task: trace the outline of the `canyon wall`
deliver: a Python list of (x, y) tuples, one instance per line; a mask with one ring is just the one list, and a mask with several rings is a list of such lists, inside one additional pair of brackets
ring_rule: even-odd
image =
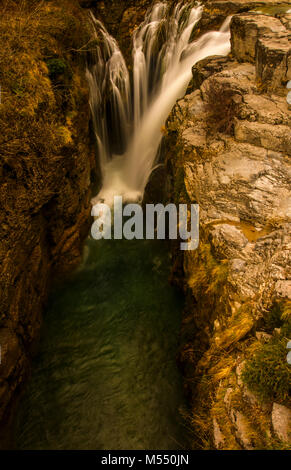
[(91, 141), (89, 129), (90, 110), (88, 104), (88, 89), (85, 75), (86, 49), (92, 33), (88, 28), (87, 14), (76, 1), (26, 2), (16, 2), (8, 0), (1, 8), (0, 30), (1, 42), (6, 46), (0, 50), (0, 75), (1, 93), (0, 116), (0, 221), (0, 339), (1, 353), (0, 376), (0, 445), (5, 446), (10, 437), (7, 430), (15, 398), (28, 374), (32, 355), (39, 336), (43, 312), (52, 278), (64, 275), (77, 265), (80, 260), (83, 241), (88, 232), (90, 221), (90, 187), (92, 178), (96, 180), (94, 146)]
[[(200, 207), (200, 244), (198, 250), (183, 253), (174, 249), (173, 280), (183, 288), (186, 298), (186, 305), (182, 328), (179, 361), (183, 371), (185, 391), (191, 403), (191, 411), (187, 419), (193, 432), (193, 447), (224, 449), (290, 449), (291, 410), (290, 395), (291, 367), (287, 362), (287, 343), (291, 335), (290, 229), (291, 225), (290, 159), (291, 155), (290, 110), (287, 103), (287, 84), (291, 77), (291, 16), (287, 6), (275, 7), (266, 2), (268, 7), (257, 12), (235, 14), (231, 21), (231, 54), (226, 58), (212, 57), (194, 65), (192, 82), (185, 97), (178, 101), (167, 123), (163, 149), (169, 184), (169, 199), (177, 203), (198, 203)], [(218, 3), (228, 5), (224, 13), (231, 12), (244, 2), (207, 2), (201, 28), (212, 12), (214, 17)]]

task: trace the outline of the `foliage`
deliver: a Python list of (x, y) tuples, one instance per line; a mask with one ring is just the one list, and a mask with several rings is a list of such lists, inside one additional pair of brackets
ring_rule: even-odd
[(210, 296), (216, 296), (221, 297), (224, 291), (224, 286), (225, 286), (228, 274), (228, 265), (227, 260), (216, 260), (212, 253), (210, 243), (205, 243), (201, 239), (197, 255), (199, 258), (195, 272), (194, 270), (188, 282), (190, 287), (196, 291), (205, 292)]
[(263, 400), (283, 402), (287, 400), (291, 392), (291, 368), (286, 359), (287, 350), (286, 349), (286, 338), (277, 336), (273, 338), (270, 342), (261, 345), (252, 358), (248, 360), (242, 374), (242, 381)]
[(67, 66), (64, 60), (62, 59), (57, 58), (53, 58), (46, 61), (46, 63), (48, 68), (49, 78), (54, 79), (63, 74), (67, 71)]

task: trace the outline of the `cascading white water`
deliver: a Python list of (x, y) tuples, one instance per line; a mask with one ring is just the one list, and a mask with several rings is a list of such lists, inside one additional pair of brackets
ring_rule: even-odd
[[(114, 195), (122, 195), (124, 200), (133, 201), (141, 199), (150, 174), (156, 163), (156, 157), (162, 137), (161, 129), (177, 99), (183, 96), (190, 80), (192, 67), (197, 61), (212, 55), (227, 55), (230, 49), (229, 21), (227, 20), (219, 32), (208, 32), (196, 41), (191, 41), (191, 32), (203, 13), (200, 5), (193, 8), (181, 1), (170, 15), (167, 3), (156, 3), (139, 28), (135, 31), (133, 39), (133, 64), (132, 89), (128, 70), (121, 52), (116, 42), (108, 33), (102, 24), (93, 18), (97, 31), (103, 42), (97, 47), (94, 64), (87, 72), (90, 88), (90, 101), (95, 132), (99, 150), (103, 180), (102, 190), (92, 201), (93, 205), (101, 200), (112, 206)], [(118, 145), (113, 145), (117, 137)], [(103, 104), (106, 96), (107, 105)]]

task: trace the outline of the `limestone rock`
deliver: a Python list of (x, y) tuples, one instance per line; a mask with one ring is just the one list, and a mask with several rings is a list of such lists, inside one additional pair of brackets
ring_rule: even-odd
[(232, 54), (240, 61), (244, 61), (255, 62), (256, 56), (256, 47), (258, 38), (262, 35), (273, 33), (281, 33), (286, 31), (279, 19), (253, 13), (244, 13), (242, 14), (233, 16), (231, 23), (231, 40)]
[(289, 280), (285, 280), (283, 281), (277, 281), (275, 288), (277, 293), (279, 297), (283, 297), (291, 299), (291, 281)]
[(269, 91), (279, 90), (282, 95), (282, 88), (291, 76), (291, 38), (288, 29), (289, 27), (287, 22), (283, 24), (279, 19), (271, 16), (264, 15), (260, 15), (253, 13), (248, 13), (233, 16), (231, 23), (231, 36), (232, 54), (239, 61), (248, 61), (256, 64), (256, 77), (263, 89)]
[(270, 124), (264, 124), (256, 122), (241, 121), (237, 121), (235, 125), (235, 137), (238, 141), (251, 143), (253, 145), (278, 152), (285, 152), (291, 156), (291, 138), (290, 127), (282, 125), (273, 126)]
[(242, 361), (237, 367), (236, 369), (237, 381), (237, 382), (239, 386), (243, 386), (243, 381), (242, 383), (241, 375), (246, 363), (246, 361)]
[(213, 422), (213, 430), (214, 442), (216, 449), (223, 449), (225, 441), (225, 439), (221, 431), (216, 419), (214, 417)]
[(231, 262), (231, 266), (232, 270), (236, 272), (240, 272), (244, 271), (244, 270), (246, 263), (247, 262), (241, 259), (233, 259)]
[(273, 428), (278, 437), (283, 441), (291, 443), (291, 410), (285, 406), (275, 403), (274, 402), (272, 412), (272, 422)]
[[(203, 344), (205, 349), (192, 375), (203, 391), (203, 378), (212, 371), (215, 378), (211, 384), (215, 398), (211, 411), (220, 410), (235, 429), (235, 438), (224, 431), (223, 421), (212, 422), (211, 430), (217, 449), (225, 438), (223, 448), (240, 446), (248, 450), (270, 445), (273, 438), (270, 432), (271, 409), (269, 403), (262, 403), (243, 383), (241, 377), (244, 362), (255, 349), (257, 340), (264, 342), (271, 338), (264, 332), (262, 320), (276, 299), (289, 297), (291, 268), (291, 199), (290, 180), (291, 172), (290, 157), (291, 153), (290, 114), (286, 99), (287, 93), (284, 73), (288, 70), (285, 59), (289, 59), (289, 40), (288, 21), (268, 15), (247, 13), (235, 16), (231, 22), (232, 56), (224, 59), (212, 57), (194, 65), (192, 87), (197, 90), (179, 101), (168, 120), (168, 133), (165, 139), (165, 159), (174, 179), (177, 174), (184, 184), (181, 193), (175, 190), (175, 200), (199, 201), (200, 210), (200, 246), (195, 253), (186, 252), (179, 256), (174, 255), (175, 263), (183, 273), (181, 283), (187, 294), (185, 329), (190, 325), (196, 333), (195, 346)], [(227, 88), (235, 98), (235, 112), (230, 117), (234, 124), (226, 131), (217, 131), (213, 116), (218, 120), (228, 112), (220, 96), (217, 102), (221, 104), (213, 115), (207, 105), (209, 89), (219, 92)], [(268, 45), (265, 68), (259, 52), (259, 41)], [(226, 2), (207, 2), (210, 13), (211, 5), (226, 4)], [(237, 363), (236, 376), (232, 372)], [(282, 49), (277, 43), (281, 37)], [(184, 358), (186, 368), (191, 367)], [(275, 72), (269, 74), (268, 67)], [(264, 76), (265, 84), (259, 78)]]

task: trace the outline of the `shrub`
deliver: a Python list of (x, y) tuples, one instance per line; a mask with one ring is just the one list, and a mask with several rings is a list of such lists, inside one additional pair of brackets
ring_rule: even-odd
[(242, 373), (242, 379), (249, 389), (256, 393), (262, 400), (283, 402), (287, 400), (290, 395), (291, 389), (291, 368), (286, 359), (287, 352), (286, 347), (287, 343), (286, 338), (280, 337), (276, 337), (268, 343), (262, 345), (257, 351), (251, 359), (247, 361), (246, 365)]
[(59, 76), (64, 74), (67, 70), (67, 66), (63, 59), (55, 58), (51, 59), (48, 59), (46, 63), (48, 68), (49, 76), (53, 81), (55, 79)]

